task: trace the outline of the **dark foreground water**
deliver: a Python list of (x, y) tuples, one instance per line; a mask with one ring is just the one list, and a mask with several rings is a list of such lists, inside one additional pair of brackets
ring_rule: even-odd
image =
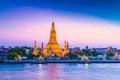
[(114, 64), (87, 64), (89, 65), (85, 64), (0, 64), (0, 80), (120, 80), (120, 64), (118, 63)]

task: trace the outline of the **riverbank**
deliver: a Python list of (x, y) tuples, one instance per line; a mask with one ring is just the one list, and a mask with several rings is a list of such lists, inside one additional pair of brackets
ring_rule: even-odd
[(90, 64), (91, 63), (120, 63), (120, 60), (90, 60), (86, 61), (78, 60), (17, 60), (19, 61), (13, 60), (2, 60), (4, 61), (0, 61), (0, 63), (14, 64), (21, 64), (28, 63), (37, 64), (41, 64), (54, 63), (78, 63), (82, 64), (86, 63)]

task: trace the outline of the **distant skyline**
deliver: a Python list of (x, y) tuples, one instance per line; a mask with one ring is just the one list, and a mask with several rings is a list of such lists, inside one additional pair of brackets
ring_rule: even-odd
[(70, 47), (76, 47), (74, 46), (80, 47), (82, 48), (86, 46), (93, 47), (106, 47), (111, 46), (115, 47), (120, 48), (120, 1), (118, 0), (3, 0), (5, 1), (0, 1), (0, 45), (11, 46), (33, 46), (33, 43), (35, 39), (37, 41), (38, 47), (41, 47), (41, 43), (44, 42), (44, 46), (47, 43), (49, 39), (49, 35), (51, 28), (52, 21), (56, 22), (55, 23), (55, 27), (57, 32), (57, 39), (61, 46), (62, 48), (64, 44), (64, 41), (68, 41), (70, 45)]

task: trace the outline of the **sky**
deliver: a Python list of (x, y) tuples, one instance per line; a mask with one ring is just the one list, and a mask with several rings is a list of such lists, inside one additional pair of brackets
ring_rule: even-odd
[(105, 47), (112, 46), (120, 49), (120, 0), (0, 0), (0, 45), (11, 46), (33, 46), (33, 43), (35, 39), (37, 42), (37, 46), (40, 47), (42, 42), (44, 43), (44, 46), (48, 43), (49, 39), (49, 34), (51, 29), (51, 25), (53, 21), (54, 21), (57, 34), (57, 40), (61, 46), (62, 48), (64, 44), (64, 41), (68, 41), (71, 48), (72, 47), (79, 47), (84, 48), (85, 46), (94, 47)]

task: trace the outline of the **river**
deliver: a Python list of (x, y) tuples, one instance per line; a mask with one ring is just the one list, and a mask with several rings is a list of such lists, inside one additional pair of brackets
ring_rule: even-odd
[(98, 64), (84, 64), (70, 63), (64, 64), (66, 63), (63, 63), (59, 64), (0, 64), (0, 80), (120, 80), (120, 64), (118, 63), (112, 63), (108, 64), (110, 63), (102, 64), (104, 63)]

